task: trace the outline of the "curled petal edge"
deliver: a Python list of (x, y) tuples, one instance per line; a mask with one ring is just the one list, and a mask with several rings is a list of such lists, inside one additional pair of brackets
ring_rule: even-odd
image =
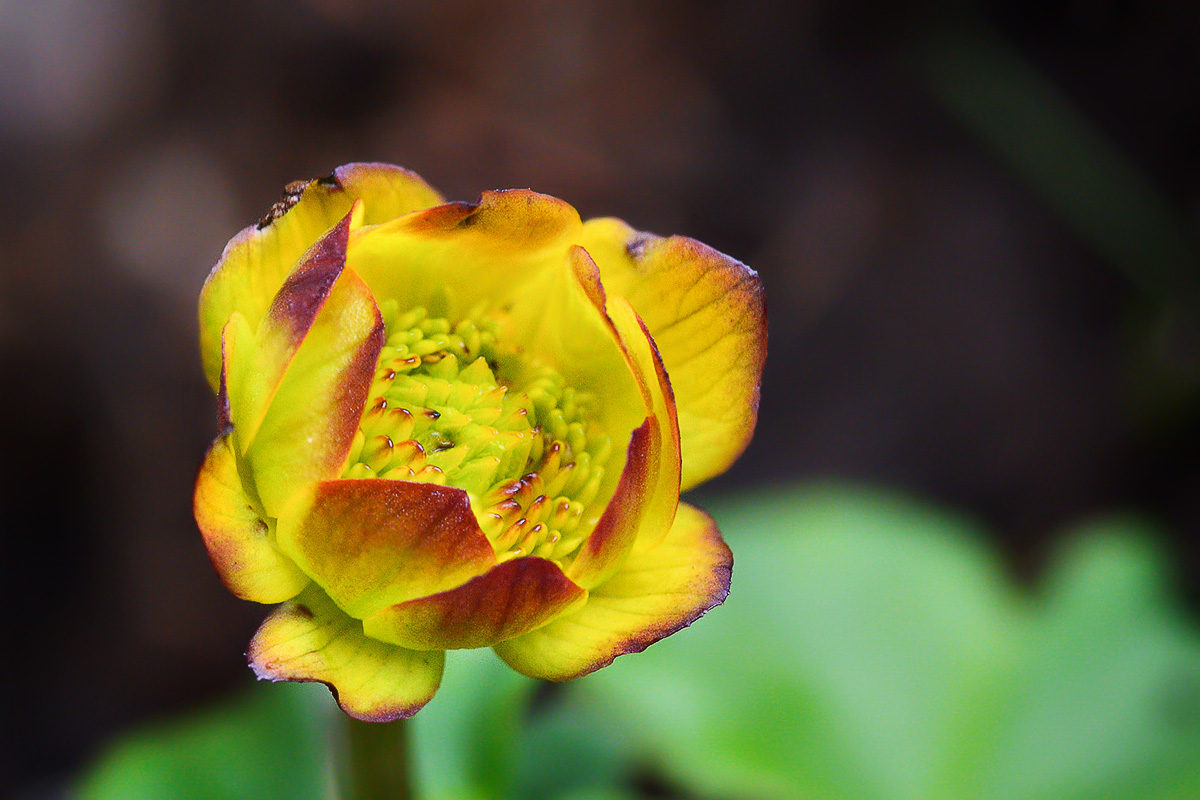
[(553, 562), (538, 557), (523, 557), (504, 562), (457, 588), (387, 608), (363, 620), (364, 632), (375, 638), (419, 650), (465, 649), (489, 646), (537, 628), (580, 606), (587, 600), (587, 591), (570, 581)]
[(657, 547), (633, 552), (616, 575), (592, 591), (584, 608), (563, 616), (538, 629), (496, 645), (495, 652), (514, 669), (530, 677), (559, 681), (580, 677), (610, 664), (618, 656), (639, 651), (689, 625), (727, 597), (732, 571), (732, 555), (709, 516), (686, 504), (680, 504), (676, 519), (666, 538)]
[(442, 651), (418, 652), (371, 639), (362, 632), (360, 623), (341, 612), (319, 589), (311, 588), (299, 597), (277, 609), (266, 619), (253, 638), (247, 655), (251, 666), (259, 679), (272, 681), (319, 682), (326, 685), (343, 711), (352, 717), (369, 722), (387, 722), (412, 716), (431, 700), (440, 685), (445, 657)]
[(230, 437), (226, 435), (213, 443), (197, 476), (194, 497), (194, 514), (211, 560), (219, 576), (232, 593), (242, 599), (268, 604), (283, 602), (299, 594), (310, 582), (308, 577), (276, 547), (272, 539), (268, 522), (257, 512), (255, 503), (246, 493), (239, 475)]

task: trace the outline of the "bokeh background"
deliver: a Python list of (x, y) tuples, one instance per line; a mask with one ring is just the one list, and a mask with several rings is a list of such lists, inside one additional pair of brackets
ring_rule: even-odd
[(642, 230), (693, 235), (753, 265), (767, 286), (771, 342), (758, 433), (747, 455), (696, 502), (800, 479), (833, 477), (897, 488), (983, 520), (997, 564), (1020, 585), (1036, 585), (1063, 526), (1108, 510), (1133, 509), (1155, 519), (1180, 592), (1195, 611), (1200, 583), (1200, 337), (1197, 220), (1200, 204), (1200, 13), (1190, 2), (873, 2), (513, 1), (444, 3), (230, 0), (0, 0), (0, 419), (1, 600), (0, 784), (24, 798), (56, 797), (114, 735), (141, 721), (201, 707), (247, 681), (243, 650), (263, 611), (230, 597), (211, 570), (190, 514), (191, 480), (214, 430), (214, 402), (199, 370), (194, 307), (199, 287), (228, 237), (266, 211), (289, 180), (319, 176), (350, 160), (385, 160), (413, 168), (451, 199), (473, 199), (482, 189), (527, 186), (569, 199), (584, 216), (618, 215)]

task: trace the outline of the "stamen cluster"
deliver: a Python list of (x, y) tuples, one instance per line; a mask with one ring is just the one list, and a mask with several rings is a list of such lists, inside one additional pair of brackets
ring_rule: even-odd
[(472, 315), (456, 321), (430, 316), (424, 307), (401, 310), (394, 301), (381, 304), (386, 337), (344, 478), (384, 478), (449, 485), (467, 491), (480, 526), (501, 560), (532, 555), (562, 563), (570, 559), (597, 524), (602, 508), (591, 508), (603, 479), (612, 444), (594, 414), (595, 397), (569, 386), (558, 371), (497, 340), (497, 321)]

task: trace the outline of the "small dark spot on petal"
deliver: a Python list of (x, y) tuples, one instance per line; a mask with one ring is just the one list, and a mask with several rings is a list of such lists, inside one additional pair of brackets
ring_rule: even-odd
[(303, 180), (290, 182), (285, 188), (280, 200), (276, 202), (256, 225), (258, 230), (264, 229), (288, 212), (300, 199), (304, 191), (313, 181)]
[(306, 619), (312, 619), (315, 615), (305, 604), (296, 604), (294, 608), (295, 612)]
[(636, 234), (626, 245), (626, 250), (628, 255), (635, 260), (639, 260), (644, 256), (645, 250), (653, 237), (646, 234)]

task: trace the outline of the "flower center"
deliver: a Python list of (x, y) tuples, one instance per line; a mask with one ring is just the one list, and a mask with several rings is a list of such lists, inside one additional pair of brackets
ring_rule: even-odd
[(475, 314), (456, 321), (432, 317), (421, 307), (402, 311), (391, 301), (380, 304), (387, 336), (343, 478), (381, 478), (436, 483), (466, 490), (482, 529), (501, 560), (532, 555), (562, 562), (573, 554), (598, 522), (599, 512), (586, 513), (597, 495), (612, 443), (593, 413), (596, 399), (591, 393), (574, 390), (555, 369), (497, 340), (495, 322)]

